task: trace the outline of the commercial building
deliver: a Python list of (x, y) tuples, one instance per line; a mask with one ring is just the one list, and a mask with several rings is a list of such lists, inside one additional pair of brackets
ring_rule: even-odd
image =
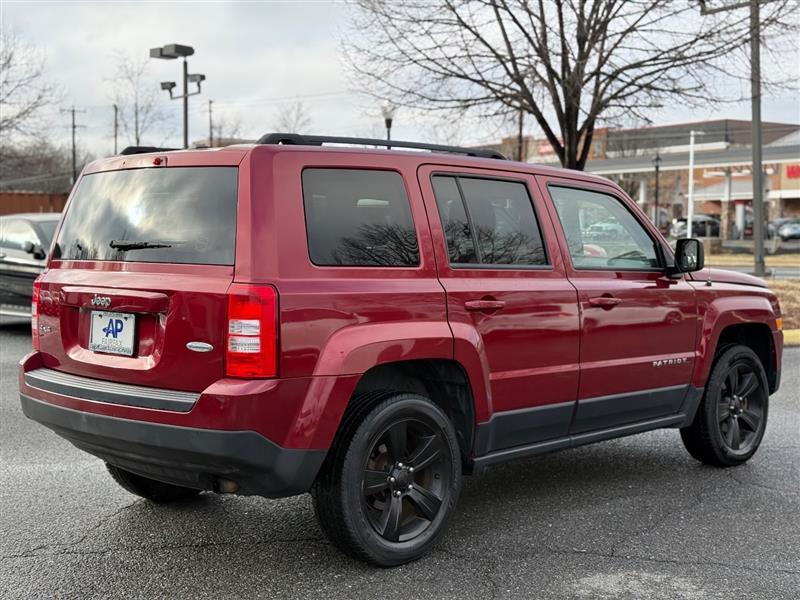
[[(720, 236), (724, 239), (743, 239), (750, 235), (752, 226), (751, 125), (749, 121), (724, 119), (664, 126), (653, 126), (630, 129), (598, 129), (595, 134), (586, 171), (609, 177), (622, 186), (651, 217), (655, 219), (655, 157), (659, 157), (659, 226), (665, 230), (671, 220), (685, 216), (688, 211), (689, 152), (690, 134), (695, 131), (694, 213), (715, 215), (721, 219)], [(800, 125), (783, 123), (762, 122), (765, 215), (768, 221), (782, 217), (800, 217)], [(523, 140), (523, 155), (526, 161), (537, 163), (558, 163), (550, 142), (525, 136)], [(508, 137), (496, 147), (514, 157), (519, 146), (517, 137)]]

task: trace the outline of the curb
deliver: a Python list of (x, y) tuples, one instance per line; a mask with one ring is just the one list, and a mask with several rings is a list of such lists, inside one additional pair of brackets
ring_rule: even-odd
[(783, 330), (784, 343), (784, 347), (796, 347), (800, 346), (800, 329), (793, 329), (789, 330)]

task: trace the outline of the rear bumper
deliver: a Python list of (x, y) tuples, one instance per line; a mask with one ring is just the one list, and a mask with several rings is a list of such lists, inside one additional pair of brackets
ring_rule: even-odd
[(236, 482), (239, 487), (238, 493), (277, 497), (295, 495), (309, 490), (325, 457), (326, 451), (283, 448), (255, 431), (232, 431), (205, 429), (139, 421), (76, 410), (38, 400), (22, 392), (20, 396), (23, 411), (26, 416), (46, 426), (81, 449), (119, 467), (141, 475), (169, 483), (205, 490), (215, 489), (215, 481), (222, 479)]

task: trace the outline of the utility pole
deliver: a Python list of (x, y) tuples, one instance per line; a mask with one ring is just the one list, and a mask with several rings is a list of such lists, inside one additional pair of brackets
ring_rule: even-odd
[(521, 162), (523, 161), (523, 134), (524, 112), (520, 106), (518, 116), (518, 136), (517, 144), (518, 148), (517, 153), (517, 160)]
[(82, 125), (77, 125), (75, 118), (76, 112), (85, 112), (85, 110), (77, 110), (74, 105), (68, 109), (60, 109), (60, 112), (65, 113), (71, 113), (71, 143), (72, 165), (72, 184), (74, 185), (77, 179), (78, 172), (77, 169), (76, 140), (76, 129), (83, 126)]
[(750, 24), (751, 34), (750, 38), (751, 80), (752, 103), (751, 101), (752, 161), (753, 209), (754, 223), (753, 231), (754, 253), (754, 271), (756, 276), (763, 276), (765, 272), (764, 251), (764, 224), (762, 148), (760, 61), (760, 25), (759, 4), (758, 0), (750, 0)]
[(209, 128), (209, 147), (214, 147), (213, 138), (213, 127), (212, 112), (212, 108), (213, 100), (209, 100), (208, 103)]
[(117, 103), (113, 104), (114, 114), (114, 155), (118, 154), (118, 113), (119, 111)]
[(700, 0), (701, 14), (705, 15), (748, 7), (750, 12), (750, 23), (751, 111), (752, 153), (752, 204), (754, 221), (753, 226), (754, 260), (754, 272), (757, 277), (765, 275), (764, 250), (764, 217), (763, 194), (762, 137), (761, 108), (760, 45), (760, 4), (766, 0), (748, 0), (727, 6), (710, 9), (706, 7), (706, 0)]

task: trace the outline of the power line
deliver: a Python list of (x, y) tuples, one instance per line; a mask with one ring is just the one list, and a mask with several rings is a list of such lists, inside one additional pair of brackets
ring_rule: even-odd
[(325, 99), (334, 97), (345, 96), (359, 95), (358, 91), (339, 91), (311, 94), (302, 94), (289, 96), (266, 98), (258, 98), (235, 100), (214, 100), (215, 105), (230, 106), (249, 106), (264, 105), (285, 102), (316, 99)]

